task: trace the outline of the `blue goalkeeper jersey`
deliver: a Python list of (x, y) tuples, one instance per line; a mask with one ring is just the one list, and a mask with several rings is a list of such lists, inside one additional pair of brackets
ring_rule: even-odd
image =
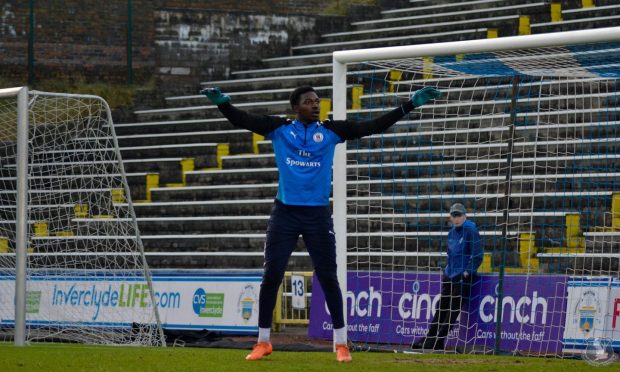
[(288, 125), (282, 125), (266, 135), (272, 142), (279, 174), (279, 186), (276, 198), (286, 205), (315, 206), (328, 206), (331, 187), (332, 169), (335, 146), (344, 141), (339, 135), (325, 127), (322, 122), (313, 122), (307, 125), (295, 120)]
[(233, 125), (265, 136), (272, 141), (279, 173), (279, 186), (276, 198), (286, 205), (313, 206), (328, 206), (331, 189), (331, 175), (335, 146), (345, 141), (383, 132), (414, 108), (413, 104), (410, 100), (397, 108), (377, 118), (359, 122), (347, 120), (340, 121), (334, 120), (316, 121), (305, 125), (298, 121), (275, 116), (257, 115), (240, 110), (229, 103), (218, 105), (219, 109)]

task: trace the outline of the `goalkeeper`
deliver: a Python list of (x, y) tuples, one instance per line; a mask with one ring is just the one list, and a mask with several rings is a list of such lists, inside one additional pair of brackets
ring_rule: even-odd
[(259, 330), (258, 341), (246, 360), (257, 360), (271, 354), (270, 332), (273, 312), (279, 287), (282, 281), (288, 262), (299, 236), (302, 235), (313, 264), (316, 275), (325, 294), (327, 306), (332, 318), (338, 362), (350, 362), (351, 358), (347, 344), (343, 310), (343, 299), (337, 279), (335, 237), (329, 200), (331, 189), (331, 175), (335, 146), (345, 141), (383, 132), (412, 110), (440, 96), (441, 92), (431, 87), (427, 87), (413, 93), (411, 99), (392, 111), (375, 119), (361, 122), (328, 120), (319, 122), (320, 100), (314, 89), (308, 85), (294, 89), (290, 96), (290, 103), (295, 114), (295, 120), (272, 116), (250, 114), (237, 108), (230, 103), (231, 99), (217, 88), (205, 89), (201, 91), (233, 125), (267, 137), (272, 140), (279, 174), (278, 190), (268, 223), (264, 253), (264, 272), (259, 295)]

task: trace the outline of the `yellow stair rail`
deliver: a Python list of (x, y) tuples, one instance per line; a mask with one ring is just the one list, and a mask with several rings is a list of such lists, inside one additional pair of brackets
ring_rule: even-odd
[(591, 8), (596, 6), (594, 0), (582, 0), (582, 8)]
[(152, 196), (151, 189), (159, 186), (159, 174), (157, 173), (148, 173), (146, 176), (146, 199), (147, 203), (152, 201)]
[(320, 110), (319, 121), (323, 121), (328, 119), (328, 115), (331, 110), (332, 100), (328, 98), (321, 98), (320, 101)]
[(228, 156), (230, 153), (230, 147), (228, 143), (217, 144), (217, 169), (222, 169), (223, 167), (223, 159), (221, 159), (225, 156)]
[(612, 200), (611, 215), (612, 219), (611, 223), (612, 231), (619, 231), (620, 229), (620, 193), (616, 193), (612, 195)]
[[(170, 183), (166, 184), (166, 187), (182, 187), (186, 186), (186, 172), (195, 170), (195, 162), (194, 158), (185, 158), (180, 161), (181, 173), (181, 183)], [(147, 190), (147, 201), (150, 201), (148, 193), (150, 193), (150, 190)], [(219, 162), (219, 157), (218, 160)], [(147, 182), (148, 184), (148, 179)]]
[(359, 110), (362, 108), (361, 101), (361, 97), (363, 94), (363, 90), (364, 86), (362, 85), (354, 85), (351, 92), (352, 96), (352, 102), (351, 109), (355, 110)]
[(252, 133), (252, 143), (253, 153), (255, 154), (259, 154), (259, 147), (258, 142), (261, 141), (265, 140), (265, 137), (261, 135), (256, 133)]
[(36, 221), (34, 224), (34, 236), (37, 237), (45, 237), (49, 236), (49, 232), (48, 225), (47, 221)]
[(518, 34), (521, 35), (530, 35), (531, 33), (531, 29), (530, 16), (525, 15), (521, 15), (519, 18), (519, 27)]
[(562, 12), (562, 4), (563, 3), (554, 1), (550, 4), (550, 8), (551, 22), (561, 22), (563, 21)]
[(422, 67), (423, 73), (423, 78), (424, 80), (433, 79), (433, 67), (434, 61), (433, 57), (423, 57), (423, 69)]
[(585, 250), (585, 239), (580, 224), (580, 214), (576, 213), (571, 214), (567, 214), (565, 218), (566, 230), (565, 235), (567, 248), (572, 249)]
[(519, 252), (520, 264), (521, 268), (529, 272), (539, 270), (539, 260), (536, 256), (537, 252), (537, 249), (535, 245), (535, 233), (524, 233), (519, 235)]
[(9, 241), (8, 239), (3, 237), (4, 238), (0, 238), (0, 253), (9, 253)]
[(76, 218), (88, 218), (89, 214), (89, 206), (86, 204), (76, 204), (74, 207), (74, 214)]
[(391, 82), (396, 82), (401, 80), (403, 75), (403, 71), (397, 70), (390, 70), (389, 75), (389, 92), (394, 94), (395, 90), (395, 86), (396, 85)]
[(116, 204), (124, 203), (126, 202), (124, 189), (120, 188), (116, 188), (111, 190), (112, 202)]
[[(274, 331), (279, 331), (286, 325), (309, 325), (309, 300), (311, 293), (310, 289), (312, 282), (313, 272), (286, 272), (282, 284), (279, 289), (276, 304), (274, 311), (273, 323), (272, 327)], [(291, 280), (293, 276), (303, 276), (304, 280), (303, 296), (305, 297), (305, 308), (301, 309), (294, 309), (292, 303), (292, 284)]]

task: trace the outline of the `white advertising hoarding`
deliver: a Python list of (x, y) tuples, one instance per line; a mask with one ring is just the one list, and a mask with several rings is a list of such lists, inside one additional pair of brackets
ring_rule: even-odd
[(568, 293), (565, 328), (563, 338), (564, 351), (571, 352), (579, 352), (584, 350), (591, 339), (609, 339), (616, 350), (620, 348), (620, 279), (608, 277), (597, 277), (595, 278), (570, 278), (567, 285)]
[[(65, 276), (43, 275), (29, 278), (27, 289), (27, 325), (38, 325), (76, 326), (87, 323), (91, 326), (112, 327), (131, 327), (132, 323), (145, 323), (152, 322), (151, 300), (147, 284), (141, 276), (110, 277), (103, 274), (87, 274), (85, 275)], [(260, 274), (240, 274), (170, 273), (153, 275), (153, 290), (163, 328), (172, 329), (204, 329), (229, 333), (253, 334), (257, 332), (258, 296), (261, 279)], [(14, 326), (14, 276), (0, 276), (0, 326)]]
[(171, 276), (155, 275), (153, 279), (155, 292), (175, 296), (164, 306), (161, 295), (159, 299), (160, 319), (164, 328), (173, 329), (207, 329), (211, 331), (219, 331), (227, 333), (236, 333), (253, 334), (258, 332), (258, 298), (262, 274), (243, 275), (211, 275)]

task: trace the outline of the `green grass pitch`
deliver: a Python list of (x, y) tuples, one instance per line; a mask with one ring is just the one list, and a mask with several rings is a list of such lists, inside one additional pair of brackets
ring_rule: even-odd
[[(581, 360), (565, 360), (550, 358), (505, 357), (462, 355), (369, 353), (365, 352), (352, 352), (353, 362), (349, 364), (340, 364), (335, 361), (335, 354), (327, 352), (279, 352), (275, 349), (273, 354), (261, 361), (249, 362), (244, 360), (247, 350), (196, 348), (171, 348), (116, 347), (50, 344), (19, 347), (6, 343), (0, 345), (0, 371), (171, 371), (233, 371), (237, 372), (248, 371), (353, 371), (362, 372), (379, 371), (383, 372), (392, 371), (498, 371), (502, 372), (513, 371), (592, 371), (594, 367)], [(614, 363), (595, 370), (620, 370), (620, 363)]]

